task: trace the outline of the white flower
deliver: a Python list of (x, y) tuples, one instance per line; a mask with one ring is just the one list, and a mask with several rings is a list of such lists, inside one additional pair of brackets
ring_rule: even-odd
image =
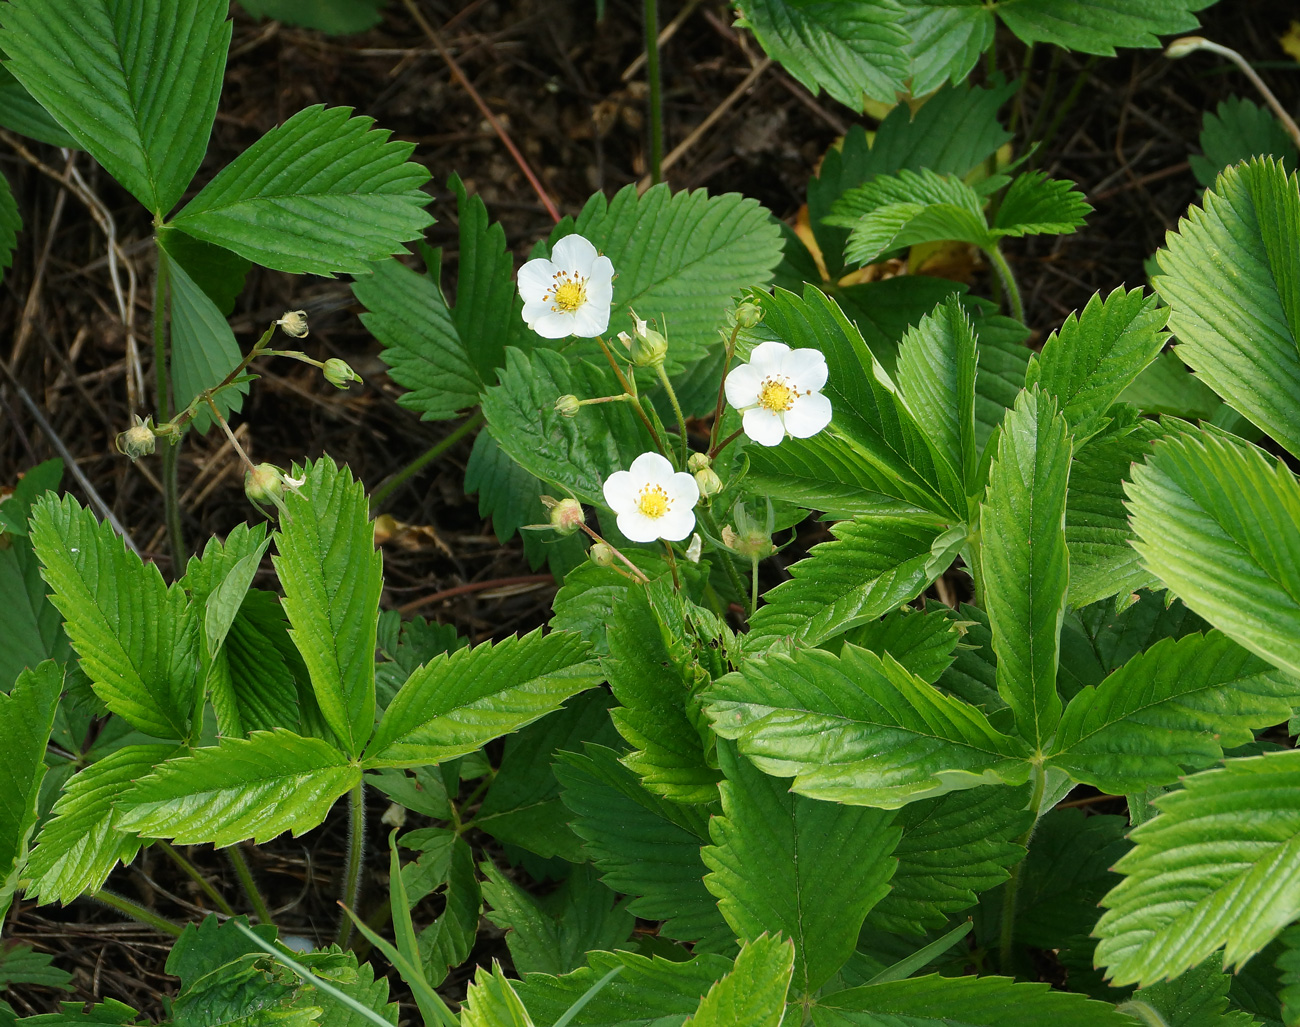
[(550, 259), (540, 258), (529, 261), (520, 270), (518, 277), (519, 292), (524, 301), (523, 317), (529, 328), (545, 338), (556, 339), (572, 335), (588, 338), (598, 336), (608, 328), (614, 270), (610, 259), (598, 254), (592, 242), (579, 235), (569, 235), (556, 242)]
[(603, 487), (605, 499), (616, 514), (618, 529), (631, 541), (643, 543), (664, 539), (675, 542), (685, 539), (695, 527), (694, 508), (699, 498), (699, 488), (690, 473), (674, 471), (672, 464), (659, 453), (648, 452), (636, 458), (628, 471), (618, 471), (610, 475)]
[(754, 347), (748, 363), (734, 368), (726, 378), (725, 391), (728, 403), (742, 413), (742, 429), (750, 439), (766, 446), (776, 446), (788, 434), (796, 438), (809, 438), (829, 425), (832, 414), (831, 403), (820, 391), (826, 384), (828, 372), (824, 354), (813, 348), (793, 350), (781, 342), (768, 341)]

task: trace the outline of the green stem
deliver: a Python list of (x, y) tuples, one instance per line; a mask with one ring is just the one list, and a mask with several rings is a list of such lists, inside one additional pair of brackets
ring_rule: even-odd
[(1146, 1002), (1135, 999), (1131, 999), (1116, 1006), (1116, 1011), (1130, 1015), (1140, 1020), (1150, 1027), (1168, 1027), (1167, 1021), (1162, 1017), (1160, 1013)]
[[(1009, 976), (1013, 975), (1012, 962), (1014, 936), (1020, 878), (1026, 859), (1022, 859), (1009, 870), (1011, 875), (1004, 888), (999, 947), (999, 962), (1001, 971)], [(1027, 849), (1034, 833), (1045, 791), (1046, 772), (1041, 763), (1034, 763), (1033, 768), (1033, 790), (1029, 808), (1033, 812), (1034, 820), (1024, 834), (1017, 840), (1017, 844)]]
[(142, 906), (112, 892), (102, 889), (90, 897), (112, 908), (130, 918), (154, 928), (173, 937), (179, 937), (182, 932), (181, 926), (156, 914)]
[(674, 588), (680, 592), (681, 587), (678, 572), (676, 559), (671, 544), (666, 540), (661, 540), (665, 550), (672, 577)]
[(1005, 290), (1011, 317), (1024, 324), (1024, 309), (1021, 294), (1009, 264), (998, 246), (995, 244), (984, 251), (995, 269)]
[(235, 915), (235, 911), (230, 904), (188, 859), (166, 841), (160, 840), (154, 843), (189, 877), (194, 881), (220, 911), (229, 916)]
[[(343, 903), (349, 910), (356, 911), (364, 860), (365, 813), (364, 804), (364, 781), (358, 781), (349, 794), (349, 824), (348, 847)], [(342, 916), (336, 943), (342, 948), (347, 948), (354, 927), (351, 917)]]
[(268, 907), (256, 883), (249, 865), (238, 843), (225, 849), (235, 872), (251, 903), (260, 923), (272, 925), (274, 922)]
[(660, 381), (667, 393), (676, 417), (680, 435), (681, 465), (685, 470), (689, 452), (687, 436), (686, 421), (677, 396), (665, 369), (662, 363), (655, 368)]
[(757, 557), (751, 557), (751, 585), (750, 610), (751, 616), (757, 608), (759, 584), (758, 570), (759, 562)]
[(427, 450), (372, 493), (370, 500), (370, 507), (372, 514), (382, 508), (395, 490), (465, 437), (475, 431), (485, 423), (485, 415), (479, 410), (453, 432)]
[[(169, 293), (168, 265), (166, 257), (159, 244), (157, 255), (157, 270), (154, 286), (153, 335), (157, 400), (159, 419), (165, 421), (173, 417), (168, 382), (166, 315)], [(165, 519), (174, 572), (178, 573), (184, 563), (187, 553), (185, 548), (179, 504), (177, 445), (169, 441), (162, 451), (162, 469)]]
[(646, 45), (646, 65), (649, 93), (650, 176), (653, 185), (662, 181), (663, 137), (662, 118), (662, 86), (659, 60), (657, 0), (643, 0), (643, 15)]
[[(746, 590), (729, 552), (723, 552), (722, 557), (722, 562), (729, 581), (737, 596), (742, 602), (746, 594)], [(721, 540), (721, 532), (711, 511), (701, 507), (698, 512), (698, 516), (709, 534), (716, 540)], [(752, 615), (753, 607), (747, 612)]]
[(618, 381), (628, 396), (632, 397), (632, 405), (653, 440), (658, 451), (667, 458), (668, 452), (661, 438), (640, 404), (638, 394), (633, 384), (622, 371), (609, 348), (602, 337), (596, 335), (596, 340), (601, 348)]
[(740, 328), (739, 324), (734, 324), (726, 347), (723, 366), (719, 384), (714, 417), (710, 431), (709, 448), (710, 458), (715, 453), (718, 433), (725, 408), (725, 383), (734, 354), (737, 339)]

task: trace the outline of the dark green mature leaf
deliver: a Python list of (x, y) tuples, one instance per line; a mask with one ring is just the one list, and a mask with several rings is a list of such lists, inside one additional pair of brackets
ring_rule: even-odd
[(209, 693), (223, 734), (243, 734), (255, 730), (268, 730), (279, 727), (306, 732), (319, 718), (310, 695), (310, 683), (288, 633), (288, 623), (277, 595), (261, 590), (251, 590), (244, 599), (208, 679)]
[(753, 32), (766, 52), (815, 95), (824, 88), (832, 98), (855, 110), (862, 110), (866, 97), (892, 103), (897, 93), (903, 92), (906, 67), (902, 52), (908, 38), (899, 21), (903, 8), (893, 0), (841, 0), (829, 3), (824, 0), (745, 0), (741, 24)]
[(331, 275), (336, 272), (367, 273), (372, 262), (401, 251), (404, 242), (418, 237), (432, 219), (423, 209), (429, 198), (419, 189), (429, 176), (425, 168), (408, 160), (414, 144), (388, 141), (389, 132), (370, 129), (374, 119), (351, 116), (353, 108), (308, 107), (262, 137), (224, 169), (170, 221), (172, 225), (200, 239), (224, 247), (264, 266), (287, 272)]
[(1047, 42), (1066, 49), (1112, 57), (1117, 47), (1133, 48), (1161, 46), (1158, 36), (1185, 32), (1199, 26), (1192, 13), (1210, 5), (1214, 0), (1033, 0), (1000, 5), (996, 10), (1007, 26), (1025, 43)]
[(1210, 419), (1224, 404), (1215, 393), (1190, 371), (1176, 353), (1169, 351), (1163, 353), (1139, 375), (1137, 379), (1119, 395), (1119, 401), (1132, 404), (1147, 414), (1170, 414), (1189, 421)]
[(472, 850), (463, 837), (456, 837), (452, 843), (444, 900), (444, 908), (437, 920), (420, 932), (417, 945), (424, 958), (424, 971), (430, 985), (436, 987), (445, 979), (450, 968), (460, 966), (468, 957), (477, 934), (482, 902), (480, 887), (476, 875)]
[(27, 874), (32, 881), (25, 894), (44, 904), (57, 901), (67, 903), (82, 894), (96, 892), (119, 861), (130, 863), (140, 848), (140, 837), (117, 826), (117, 803), (129, 794), (134, 781), (147, 775), (155, 765), (171, 757), (176, 750), (173, 745), (127, 745), (77, 773), (68, 781), (52, 812), (52, 818), (43, 825), (28, 861)]
[(1009, 879), (1009, 869), (1025, 857), (1025, 847), (1017, 841), (1034, 821), (1027, 807), (1029, 786), (1015, 787), (979, 787), (909, 804), (898, 812), (893, 823), (902, 830), (902, 839), (892, 852), (898, 862), (889, 893), (868, 915), (866, 924), (901, 935), (917, 935), (942, 928), (952, 914), (976, 905), (978, 895)]
[(1155, 1009), (1169, 1027), (1259, 1027), (1259, 1021), (1242, 1009), (1229, 1009), (1229, 989), (1233, 982), (1231, 977), (1215, 967), (1211, 959), (1184, 973), (1173, 980), (1156, 982), (1135, 993), (1133, 998)]
[(0, 68), (0, 126), (50, 145), (71, 149), (79, 149), (78, 142), (63, 129), (7, 69)]
[(1104, 900), (1107, 910), (1095, 928), (1100, 940), (1095, 958), (1117, 985), (1144, 984), (1183, 973), (1222, 946), (1224, 968), (1245, 963), (1300, 913), (1300, 752), (1291, 751), (1228, 761), (1224, 767), (1185, 777), (1183, 788), (1154, 800), (1162, 814), (1136, 828), (1130, 836), (1135, 845), (1114, 867), (1126, 877)]
[(629, 306), (642, 317), (656, 319), (669, 338), (669, 369), (693, 362), (721, 344), (716, 332), (734, 298), (747, 288), (767, 285), (782, 255), (780, 230), (769, 212), (755, 201), (732, 192), (711, 198), (703, 189), (672, 194), (667, 185), (654, 186), (639, 197), (634, 183), (607, 200), (601, 191), (592, 196), (574, 223), (573, 230), (589, 239), (615, 266), (613, 331), (631, 323), (625, 320)]
[(248, 739), (224, 738), (217, 746), (194, 749), (188, 755), (160, 764), (150, 776), (140, 781), (118, 808), (122, 827), (150, 837), (172, 838), (179, 844), (211, 843), (220, 848), (250, 838), (260, 843), (291, 829), (295, 837), (321, 824), (335, 800), (360, 781), (360, 769), (332, 744), (278, 730), (252, 733)]
[(199, 240), (175, 229), (164, 227), (157, 229), (156, 236), (159, 243), (213, 302), (224, 318), (233, 312), (236, 301), (244, 287), (247, 275), (252, 267), (251, 262), (228, 250)]
[(373, 263), (371, 274), (357, 277), (352, 284), (353, 294), (368, 311), (360, 315), (364, 325), (384, 346), (382, 356), (394, 381), (408, 390), (397, 399), (400, 405), (419, 412), (423, 420), (447, 419), (476, 404), (482, 383), (470, 359), (438, 284), (427, 275), (419, 274), (393, 259)]
[(993, 220), (991, 231), (994, 236), (1017, 238), (1032, 234), (1071, 234), (1084, 223), (1085, 216), (1093, 209), (1069, 181), (1049, 179), (1044, 172), (1026, 172), (1016, 177), (1007, 190)]
[[(205, 975), (243, 956), (261, 951), (249, 938), (227, 921), (220, 921), (216, 914), (210, 914), (198, 924), (187, 923), (169, 953), (165, 967), (167, 974), (180, 978), (182, 990), (186, 989)], [(277, 932), (274, 926), (261, 924), (250, 926), (246, 916), (231, 918), (268, 942), (275, 941)]]
[(982, 54), (993, 44), (996, 31), (996, 21), (991, 10), (981, 5), (965, 4), (958, 0), (938, 5), (931, 0), (900, 0), (905, 10), (903, 22), (910, 38), (907, 54), (910, 61), (912, 95), (922, 95), (947, 81), (956, 84), (964, 80)]
[(14, 944), (0, 952), (0, 992), (15, 983), (28, 983), (68, 991), (72, 990), (71, 981), (73, 975), (53, 965), (53, 957), (21, 944)]
[(413, 672), (389, 705), (366, 751), (366, 767), (398, 767), (437, 763), (474, 751), (493, 738), (515, 731), (557, 709), (570, 696), (596, 685), (603, 679), (598, 665), (590, 659), (590, 646), (572, 633), (556, 631), (544, 636), (538, 631), (437, 657)]
[(1184, 767), (1200, 769), (1222, 759), (1223, 751), (1255, 740), (1253, 730), (1284, 722), (1300, 699), (1300, 686), (1218, 632), (1160, 641), (1106, 678), (1096, 689), (1087, 688), (1070, 700), (1050, 750), (1049, 764), (1063, 769), (1075, 779), (1113, 794), (1133, 794), (1146, 788), (1176, 782)]
[(1300, 183), (1277, 162), (1266, 157), (1225, 171), (1205, 195), (1202, 208), (1193, 207), (1156, 256), (1161, 271), (1152, 284), (1171, 309), (1169, 325), (1180, 343), (1175, 352), (1216, 392), (1293, 454), (1300, 453), (1300, 258), (1290, 242), (1300, 234)]
[(1051, 395), (1026, 390), (1004, 422), (981, 516), (985, 592), (997, 660), (998, 691), (1014, 711), (1020, 734), (1039, 751), (1047, 743), (1061, 715), (1061, 701), (1056, 689), (1061, 627), (1068, 583), (1068, 560), (1064, 526), (1071, 448), (1066, 424)]
[(240, 0), (240, 6), (255, 17), (274, 19), (283, 23), (318, 30), (328, 35), (347, 35), (362, 32), (380, 23), (385, 0)]
[(2, 279), (4, 271), (11, 265), (14, 251), (17, 244), (17, 234), (22, 228), (22, 219), (7, 179), (0, 174), (0, 279)]
[(763, 935), (743, 944), (732, 971), (719, 979), (702, 999), (696, 1011), (683, 1022), (684, 1027), (779, 1027), (786, 1011), (786, 999), (794, 968), (795, 952), (793, 943), (788, 939)]
[(650, 793), (610, 748), (588, 743), (582, 753), (559, 753), (555, 773), (563, 786), (562, 799), (575, 816), (570, 826), (583, 841), (585, 852), (600, 872), (603, 882), (616, 892), (636, 896), (628, 910), (643, 919), (666, 921), (659, 927), (662, 936), (696, 943), (696, 951), (726, 949), (734, 937), (702, 880), (707, 870), (699, 853), (708, 840), (707, 814), (698, 807), (679, 804)]
[(1204, 156), (1192, 154), (1188, 160), (1200, 186), (1212, 188), (1219, 173), (1229, 166), (1259, 156), (1271, 156), (1282, 159), (1293, 167), (1297, 153), (1296, 144), (1271, 111), (1245, 98), (1229, 97), (1220, 102), (1215, 112), (1205, 112), (1199, 140)]
[(747, 662), (741, 670), (714, 682), (706, 695), (708, 713), (719, 736), (737, 741), (741, 752), (767, 773), (795, 778), (792, 790), (814, 798), (893, 809), (916, 800), (989, 783), (1022, 783), (1027, 775), (1023, 744), (993, 729), (979, 710), (945, 694), (905, 671), (895, 660), (846, 645), (840, 658), (816, 649)]
[(1144, 465), (1135, 469), (1128, 490), (1136, 548), (1145, 565), (1190, 608), (1244, 647), (1293, 673), (1300, 673), (1300, 485), (1282, 463), (1274, 465), (1258, 450), (1201, 431), (1158, 443)]
[(167, 588), (155, 564), (146, 565), (128, 550), (109, 524), (99, 522), (70, 497), (58, 498), (49, 493), (34, 506), (31, 539), (43, 566), (43, 575), (54, 591), (51, 600), (64, 616), (68, 634), (97, 693), (111, 709), (141, 731), (159, 738), (186, 738), (191, 732), (190, 714), (194, 704), (198, 638), (197, 617), (178, 584)]
[(181, 197), (205, 154), (217, 107), (231, 31), (225, 0), (164, 0), (144, 6), (97, 0), (22, 0), (7, 5), (0, 17), (0, 46), (9, 58), (7, 68), (84, 148), (156, 216), (164, 216)]
[(39, 791), (45, 772), (44, 756), (63, 682), (63, 669), (52, 661), (45, 661), (36, 668), (22, 672), (9, 695), (0, 693), (0, 777), (7, 785), (0, 793), (0, 920), (7, 912), (17, 883), (26, 863), (29, 839), (36, 822)]
[[(594, 655), (608, 655), (608, 626), (614, 610), (642, 585), (611, 568), (600, 567), (588, 561), (577, 567), (568, 576), (553, 600), (554, 615), (551, 622), (552, 629), (572, 632), (592, 643)], [(649, 580), (670, 579), (671, 572), (666, 560), (649, 548), (629, 548), (624, 552)], [(687, 568), (679, 564), (679, 574), (687, 574)]]
[(1277, 959), (1277, 967), (1281, 974), (1282, 989), (1279, 996), (1282, 1002), (1282, 1011), (1284, 1023), (1293, 1024), (1300, 1018), (1300, 924), (1289, 928), (1280, 935), (1282, 950)]
[(812, 1010), (815, 1027), (947, 1027), (950, 1023), (970, 1027), (1040, 1027), (1048, 1023), (1062, 1027), (1131, 1027), (1133, 1021), (1112, 1005), (1054, 989), (1043, 983), (1021, 983), (1005, 977), (947, 977), (932, 975), (845, 990), (826, 997)]
[(992, 332), (985, 326), (990, 319), (985, 319), (984, 324), (977, 324), (979, 367), (976, 382), (975, 427), (977, 443), (982, 453), (1014, 403), (1025, 383), (1026, 371), (1032, 352), (1023, 342), (1027, 337), (1027, 330), (1010, 319), (1005, 319), (1018, 329), (1015, 336)]
[(1126, 292), (1119, 286), (1103, 301), (1099, 293), (1092, 297), (1080, 315), (1071, 314), (1058, 331), (1049, 336), (1040, 353), (1031, 358), (1025, 385), (1036, 385), (1055, 397), (1078, 443), (1100, 429), (1101, 418), (1124, 389), (1157, 357), (1169, 335), (1163, 329), (1169, 310), (1156, 307), (1155, 297), (1147, 297), (1140, 288)]
[(937, 681), (953, 662), (955, 649), (962, 637), (947, 608), (933, 604), (923, 612), (907, 604), (886, 614), (882, 619), (868, 622), (846, 633), (846, 641), (879, 655), (887, 652), (911, 673), (928, 682)]
[(349, 755), (359, 755), (373, 729), (375, 713), (374, 658), (379, 599), (382, 588), (382, 556), (376, 548), (363, 485), (327, 456), (303, 468), (304, 486), (286, 493), (282, 526), (276, 537), (277, 556), (272, 559), (285, 593), (283, 605), (292, 627), (291, 634), (309, 671), (312, 686), (324, 718)]
[[(0, 550), (0, 608), (6, 613), (6, 630), (0, 634), (0, 691), (9, 691), (20, 672), (51, 658), (66, 662), (69, 650), (59, 611), (48, 601), (46, 584), (41, 576), (39, 564), (28, 537), (5, 534), (8, 545)], [(26, 524), (26, 509), (19, 514)]]
[(701, 855), (712, 871), (704, 880), (710, 891), (718, 897), (720, 910), (741, 942), (752, 942), (764, 934), (780, 932), (795, 942), (795, 961), (792, 982), (797, 994), (810, 996), (831, 977), (853, 954), (864, 917), (887, 893), (897, 862), (890, 854), (901, 836), (888, 812), (819, 801), (790, 793), (786, 781), (762, 773), (728, 744), (719, 743), (717, 756), (726, 779), (721, 783), (722, 816), (710, 819), (712, 843)]

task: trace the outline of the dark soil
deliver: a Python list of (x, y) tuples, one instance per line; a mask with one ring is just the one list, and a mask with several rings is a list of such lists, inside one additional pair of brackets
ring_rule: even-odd
[[(0, 292), (0, 355), (11, 374), (0, 378), (0, 488), (56, 452), (55, 434), (146, 555), (172, 574), (165, 550), (157, 457), (132, 466), (112, 445), (132, 414), (152, 411), (150, 222), (142, 210), (83, 154), (70, 161), (111, 216), (125, 261), (119, 275), (127, 329), (108, 264), (105, 234), (82, 201), (59, 183), (70, 159), (51, 147), (31, 144), (26, 157), (0, 146), (0, 164), (18, 195), (26, 227)], [(1077, 182), (1096, 208), (1079, 234), (1019, 243), (1010, 252), (1038, 341), (1097, 291), (1145, 283), (1144, 263), (1199, 192), (1185, 161), (1195, 149), (1202, 113), (1230, 94), (1251, 95), (1249, 84), (1223, 61), (1202, 53), (1175, 63), (1150, 50), (1094, 60), (1037, 48), (1018, 126), (1041, 138), (1061, 100), (1073, 93), (1073, 105), (1038, 154), (1038, 167)], [(350, 105), (416, 146), (415, 157), (433, 172), (431, 245), (442, 246), (454, 290), (456, 210), (446, 177), (456, 171), (485, 201), (520, 256), (551, 229), (552, 220), (489, 125), (399, 1), (391, 0), (381, 26), (360, 36), (334, 39), (237, 15), (225, 91), (201, 183), (274, 125), (309, 104)], [(576, 213), (593, 190), (614, 191), (646, 174), (644, 72), (624, 73), (643, 51), (639, 2), (610, 0), (599, 23), (592, 3), (563, 0), (434, 1), (421, 8), (540, 177), (562, 213)], [(420, 422), (403, 408), (343, 282), (255, 270), (231, 320), (245, 348), (284, 310), (304, 307), (312, 314), (309, 353), (347, 358), (365, 379), (365, 386), (338, 393), (311, 368), (285, 361), (268, 361), (236, 426), (251, 457), (284, 466), (328, 452), (374, 488), (456, 426)], [(454, 624), (474, 641), (531, 628), (545, 620), (554, 586), (526, 564), (517, 541), (501, 546), (461, 487), (469, 446), (463, 442), (395, 493), (386, 510), (417, 529), (385, 546), (386, 603)], [(860, 115), (807, 91), (774, 65), (766, 70), (667, 171), (672, 187), (743, 192), (793, 221), (820, 156)], [(163, 972), (167, 941), (86, 900), (61, 910), (18, 901), (4, 935), (50, 953), (76, 977), (71, 997), (31, 986), (4, 993), (21, 1014), (52, 1011), (60, 998), (117, 998), (156, 1016), (176, 982)], [(666, 149), (685, 139), (753, 73), (763, 54), (720, 0), (702, 0), (663, 49)], [(316, 832), (249, 851), (283, 929), (323, 940), (332, 937), (346, 829), (334, 819)], [(180, 460), (186, 536), (201, 541), (255, 515), (242, 494), (242, 468), (221, 434), (187, 438)], [(1290, 110), (1297, 108), (1300, 73), (1276, 41), (1289, 22), (1286, 6), (1261, 0), (1227, 0), (1204, 13), (1205, 34), (1263, 63), (1263, 74)], [(198, 919), (207, 900), (161, 856), (148, 853), (112, 878), (110, 887), (177, 919)], [(233, 901), (238, 889), (222, 854), (198, 848), (190, 855)], [(1005, 33), (999, 40), (999, 68), (1019, 74), (1025, 47)], [(383, 851), (380, 799), (374, 799), (373, 851)], [(14, 385), (19, 382), (49, 423), (40, 426)], [(368, 899), (382, 899), (386, 881), (377, 864)], [(678, 0), (661, 0), (661, 25), (684, 8)], [(505, 954), (488, 936), (476, 959)], [(988, 294), (984, 273), (976, 272), (972, 287)], [(85, 503), (85, 489), (69, 480), (68, 488)]]

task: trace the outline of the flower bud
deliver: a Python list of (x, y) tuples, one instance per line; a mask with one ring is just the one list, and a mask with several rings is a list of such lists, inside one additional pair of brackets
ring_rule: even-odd
[(692, 535), (689, 545), (684, 555), (688, 563), (698, 564), (702, 554), (703, 540), (701, 534), (697, 532)]
[(753, 328), (761, 322), (763, 315), (761, 305), (751, 300), (746, 300), (737, 307), (735, 313), (735, 322), (737, 326), (743, 329)]
[(153, 453), (155, 448), (155, 433), (151, 426), (143, 419), (136, 415), (132, 426), (118, 435), (116, 439), (116, 446), (119, 452), (127, 456), (133, 461)]
[(1202, 37), (1192, 36), (1186, 36), (1172, 41), (1167, 47), (1163, 55), (1170, 59), (1180, 59), (1201, 48), (1205, 41)]
[(687, 464), (687, 469), (693, 474), (712, 467), (712, 459), (705, 453), (699, 452), (695, 452), (690, 455)]
[(648, 322), (638, 318), (633, 312), (634, 329), (631, 334), (624, 332), (619, 334), (618, 339), (629, 349), (631, 362), (638, 367), (658, 367), (663, 365), (668, 347), (668, 342), (662, 334), (648, 326)]
[(282, 497), (285, 483), (284, 474), (280, 469), (269, 463), (262, 463), (245, 473), (245, 494), (248, 499), (259, 506), (266, 503), (273, 504)]
[(582, 405), (576, 395), (570, 394), (566, 394), (559, 397), (555, 403), (555, 410), (564, 417), (576, 417)]
[(350, 366), (347, 362), (339, 358), (330, 358), (324, 362), (322, 370), (326, 380), (336, 387), (342, 389), (347, 389), (351, 381), (362, 382), (361, 378)]
[(599, 567), (614, 567), (617, 559), (612, 547), (602, 541), (592, 544), (588, 554), (591, 561)]
[(557, 502), (550, 510), (550, 524), (559, 534), (565, 536), (573, 534), (586, 519), (581, 504), (575, 499), (567, 498)]
[(306, 337), (309, 332), (305, 310), (286, 311), (282, 317), (274, 322), (287, 335), (294, 338)]
[(723, 489), (724, 485), (717, 473), (710, 467), (704, 467), (693, 474), (702, 498), (708, 499), (720, 493)]

